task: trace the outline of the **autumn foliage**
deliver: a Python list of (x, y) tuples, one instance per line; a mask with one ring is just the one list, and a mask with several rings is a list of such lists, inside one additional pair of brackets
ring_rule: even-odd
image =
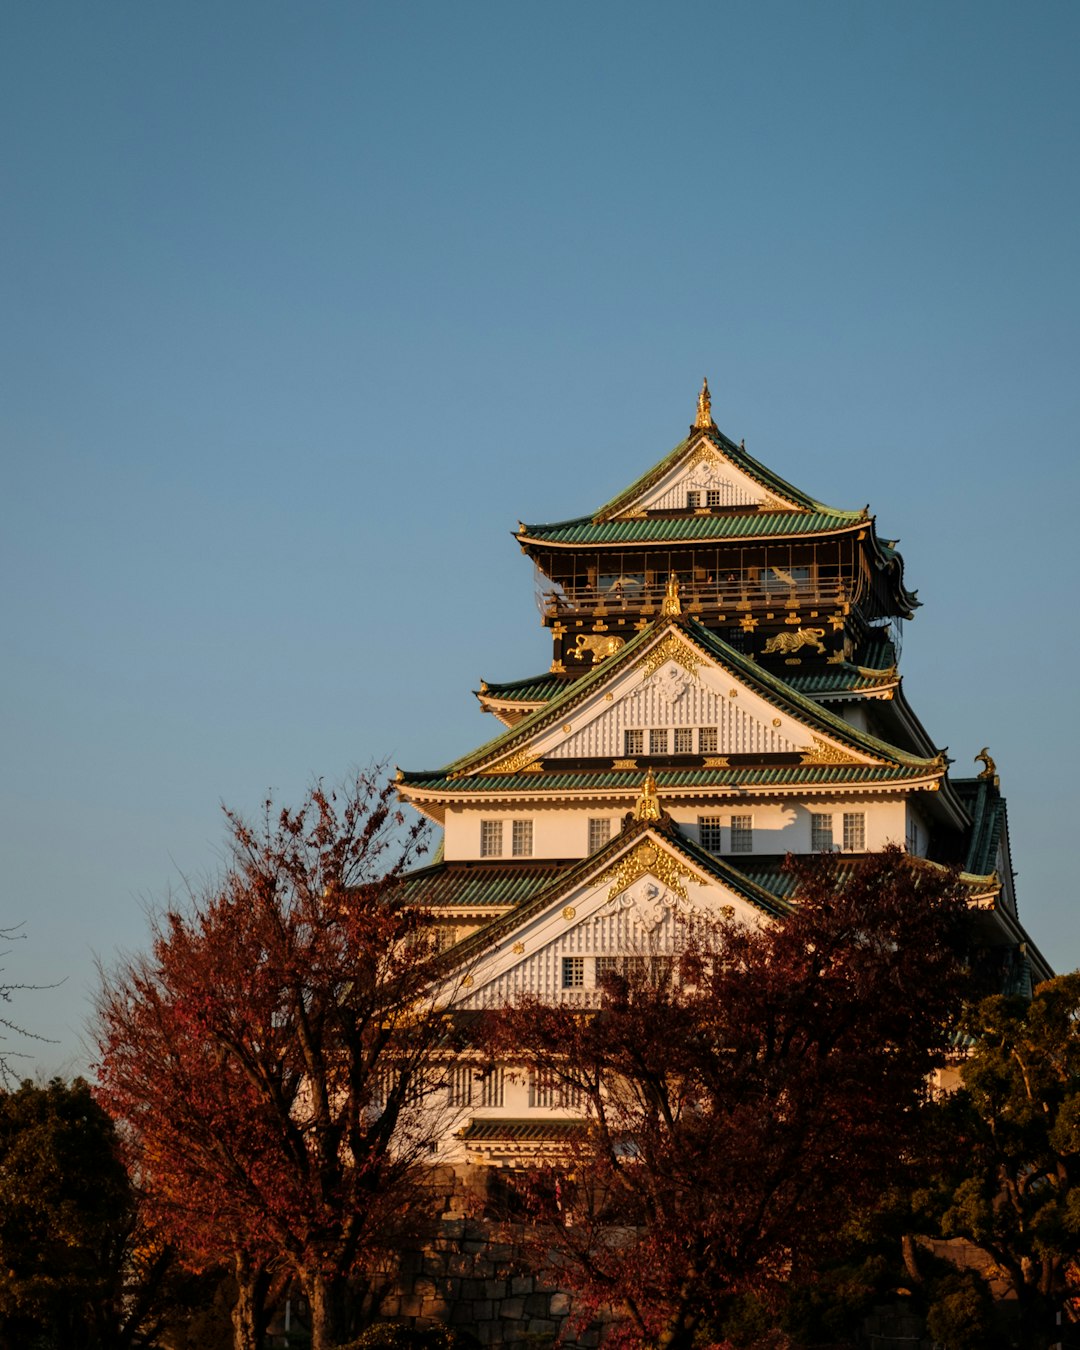
[(933, 1069), (942, 1063), (964, 987), (964, 898), (952, 875), (890, 849), (849, 866), (827, 857), (795, 862), (796, 896), (789, 919), (755, 928), (724, 920), (706, 932), (689, 932), (678, 971), (647, 959), (607, 984), (605, 1007), (591, 1015), (529, 1001), (493, 1016), (492, 1047), (533, 1072), (554, 1078), (588, 1113), (568, 1170), (535, 1176), (524, 1197), (537, 1224), (536, 1256), (577, 1292), (584, 1314), (606, 1306), (625, 1319), (626, 1343), (675, 1347), (723, 1342), (723, 1326), (741, 1297), (766, 1304), (779, 1289), (813, 1278), (854, 1208), (873, 1202), (904, 1160)]
[(256, 1345), (268, 1278), (276, 1272), (296, 1278), (310, 1301), (314, 1350), (336, 1343), (350, 1328), (359, 1276), (415, 1221), (418, 1171), (436, 1122), (413, 1105), (414, 1091), (445, 1028), (431, 997), (432, 953), (424, 918), (396, 904), (396, 880), (421, 847), (420, 830), (405, 834), (388, 788), (373, 774), (360, 776), (340, 794), (314, 788), (297, 811), (267, 809), (257, 827), (228, 812), (231, 858), (221, 881), (159, 916), (151, 956), (131, 961), (107, 977), (99, 1003), (101, 1096), (128, 1129), (134, 1162), (151, 1212), (195, 1266), (231, 1262), (240, 1292), (234, 1319), (237, 1346)]

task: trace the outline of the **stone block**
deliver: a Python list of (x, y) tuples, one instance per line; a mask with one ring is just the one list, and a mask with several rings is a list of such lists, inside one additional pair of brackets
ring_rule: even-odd
[(490, 1320), (494, 1314), (494, 1304), (489, 1300), (478, 1300), (471, 1303), (474, 1320), (478, 1322)]
[(461, 1298), (466, 1299), (479, 1300), (485, 1298), (485, 1282), (475, 1278), (469, 1278), (461, 1280)]
[(531, 1318), (545, 1318), (548, 1313), (548, 1295), (537, 1292), (526, 1297), (525, 1302), (526, 1313)]
[(531, 1318), (527, 1325), (528, 1335), (552, 1334), (556, 1333), (558, 1329), (558, 1323), (552, 1319), (546, 1318)]
[(413, 1293), (423, 1298), (433, 1296), (436, 1292), (436, 1284), (430, 1277), (421, 1275), (416, 1278), (413, 1283)]
[(500, 1311), (502, 1318), (508, 1320), (516, 1320), (525, 1317), (525, 1297), (511, 1297), (502, 1300)]
[(528, 1295), (534, 1293), (536, 1286), (535, 1279), (530, 1276), (517, 1276), (510, 1281), (512, 1295)]
[(507, 1290), (507, 1283), (505, 1280), (493, 1279), (485, 1279), (485, 1297), (494, 1300), (501, 1300), (506, 1296)]
[(565, 1316), (569, 1313), (571, 1300), (570, 1295), (564, 1292), (556, 1292), (550, 1296), (549, 1309), (551, 1316), (557, 1316), (561, 1317)]

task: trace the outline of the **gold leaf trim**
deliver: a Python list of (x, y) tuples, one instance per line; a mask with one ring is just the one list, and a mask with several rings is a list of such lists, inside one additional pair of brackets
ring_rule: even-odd
[(540, 759), (536, 756), (531, 748), (528, 748), (486, 767), (479, 772), (486, 776), (503, 774), (526, 773), (542, 773), (543, 769)]
[(669, 633), (662, 642), (642, 659), (640, 666), (646, 679), (653, 674), (669, 661), (673, 661), (682, 666), (692, 675), (696, 674), (697, 670), (701, 663), (701, 658), (695, 650), (674, 633)]
[(597, 878), (597, 886), (612, 881), (607, 899), (612, 900), (645, 874), (652, 875), (683, 899), (687, 899), (685, 884), (691, 874), (679, 865), (671, 854), (661, 850), (648, 841), (642, 841), (628, 854)]
[(803, 753), (800, 760), (804, 764), (856, 764), (860, 761), (854, 756), (839, 748), (831, 745), (819, 737), (813, 736), (814, 749)]

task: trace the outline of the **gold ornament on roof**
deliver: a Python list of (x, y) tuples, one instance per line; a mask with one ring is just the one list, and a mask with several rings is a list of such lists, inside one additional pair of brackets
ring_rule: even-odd
[(613, 881), (608, 896), (609, 903), (641, 877), (647, 874), (652, 876), (685, 901), (687, 896), (685, 883), (690, 879), (691, 874), (680, 866), (671, 854), (643, 840), (634, 850), (624, 856), (613, 866), (596, 878), (597, 886)]
[(979, 775), (979, 779), (992, 779), (997, 776), (996, 763), (989, 754), (988, 747), (984, 747), (975, 757), (976, 762), (982, 761), (985, 767)]
[(634, 819), (640, 821), (658, 821), (661, 817), (661, 809), (657, 794), (655, 781), (651, 768), (647, 772), (634, 807)]
[(715, 424), (712, 418), (711, 409), (711, 397), (706, 377), (697, 400), (697, 414), (693, 429), (715, 429)]
[(675, 573), (670, 573), (661, 607), (661, 615), (680, 615), (682, 611), (679, 593), (679, 583)]
[(859, 762), (856, 757), (827, 742), (818, 736), (813, 736), (814, 749), (802, 753), (801, 760), (803, 764), (823, 765), (830, 764), (854, 764)]
[(674, 632), (669, 632), (665, 638), (642, 659), (641, 666), (647, 679), (669, 661), (673, 661), (694, 675), (701, 663), (701, 657), (690, 645)]
[(484, 767), (480, 772), (484, 775), (497, 775), (521, 773), (539, 773), (543, 772), (542, 764), (534, 749), (530, 746), (513, 755)]

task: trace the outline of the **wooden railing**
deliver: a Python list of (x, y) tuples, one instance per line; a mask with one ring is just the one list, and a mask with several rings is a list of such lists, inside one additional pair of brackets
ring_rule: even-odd
[[(749, 578), (680, 583), (679, 596), (683, 610), (691, 612), (732, 613), (771, 606), (794, 609), (812, 605), (827, 607), (841, 605), (856, 598), (850, 580), (794, 581), (788, 584), (770, 576), (765, 580)], [(537, 600), (542, 613), (550, 618), (585, 613), (601, 617), (609, 613), (629, 611), (646, 615), (659, 612), (666, 592), (666, 584), (629, 581), (600, 588), (589, 585), (569, 586), (554, 585), (545, 579), (538, 588)]]

